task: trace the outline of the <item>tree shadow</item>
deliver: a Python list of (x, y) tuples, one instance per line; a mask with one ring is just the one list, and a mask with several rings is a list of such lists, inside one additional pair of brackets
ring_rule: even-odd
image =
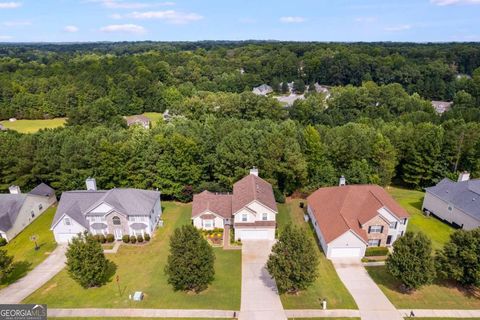
[(5, 284), (9, 285), (24, 277), (31, 269), (32, 263), (25, 261), (17, 261), (12, 264), (12, 272), (3, 280), (1, 284)]
[(105, 276), (102, 285), (112, 281), (115, 274), (117, 270), (117, 266), (113, 261), (109, 260), (107, 260), (107, 266)]
[(459, 282), (452, 280), (437, 279), (433, 282), (437, 285), (450, 289), (456, 289), (462, 293), (465, 297), (472, 298), (480, 299), (480, 288), (477, 288), (473, 286), (464, 286), (459, 283)]

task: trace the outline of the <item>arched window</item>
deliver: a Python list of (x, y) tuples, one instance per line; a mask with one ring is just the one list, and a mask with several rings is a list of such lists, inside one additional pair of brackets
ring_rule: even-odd
[(113, 223), (113, 225), (120, 225), (121, 223), (120, 218), (116, 216), (115, 215), (112, 219)]

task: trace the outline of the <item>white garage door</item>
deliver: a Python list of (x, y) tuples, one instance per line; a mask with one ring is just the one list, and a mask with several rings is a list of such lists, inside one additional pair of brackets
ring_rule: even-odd
[(274, 238), (274, 230), (267, 230), (258, 229), (254, 230), (237, 230), (238, 234), (239, 235), (235, 237), (242, 239), (240, 240), (260, 239), (264, 239), (273, 240)]
[(356, 257), (360, 258), (361, 256), (361, 248), (357, 247), (350, 247), (346, 248), (331, 248), (330, 251), (330, 258), (343, 258)]
[(61, 244), (65, 244), (69, 242), (76, 234), (55, 234), (55, 239), (57, 243)]

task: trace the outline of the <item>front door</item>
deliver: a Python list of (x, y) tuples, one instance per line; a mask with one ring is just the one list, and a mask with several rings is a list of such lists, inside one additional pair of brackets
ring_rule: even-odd
[(123, 235), (122, 230), (120, 229), (115, 229), (115, 239), (117, 240), (121, 240)]
[(392, 236), (390, 235), (388, 235), (386, 241), (386, 245), (390, 245), (391, 244)]

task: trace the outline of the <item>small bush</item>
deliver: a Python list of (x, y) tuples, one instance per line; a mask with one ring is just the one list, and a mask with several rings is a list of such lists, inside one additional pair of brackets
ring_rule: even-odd
[(130, 241), (130, 237), (129, 235), (125, 235), (122, 237), (122, 241), (125, 243), (129, 243)]
[(93, 239), (98, 242), (100, 242), (100, 236), (98, 235), (93, 235)]
[(110, 243), (114, 242), (115, 239), (113, 234), (107, 234), (106, 239), (107, 242)]
[(388, 253), (388, 248), (384, 247), (370, 247), (366, 249), (365, 256), (386, 256)]
[(148, 240), (149, 242), (151, 238), (149, 234), (146, 233), (144, 236), (144, 240), (148, 242)]
[(6, 245), (7, 244), (7, 240), (4, 238), (0, 237), (0, 247), (2, 247)]
[(285, 203), (285, 195), (277, 188), (273, 188), (274, 196), (276, 202), (281, 203)]
[(139, 235), (136, 237), (138, 242), (141, 243), (145, 240), (144, 239), (142, 235)]
[(106, 242), (106, 237), (102, 234), (100, 235), (99, 236), (99, 242), (103, 244), (104, 243)]
[(130, 243), (135, 244), (137, 240), (135, 236), (133, 235), (131, 236), (130, 237)]

